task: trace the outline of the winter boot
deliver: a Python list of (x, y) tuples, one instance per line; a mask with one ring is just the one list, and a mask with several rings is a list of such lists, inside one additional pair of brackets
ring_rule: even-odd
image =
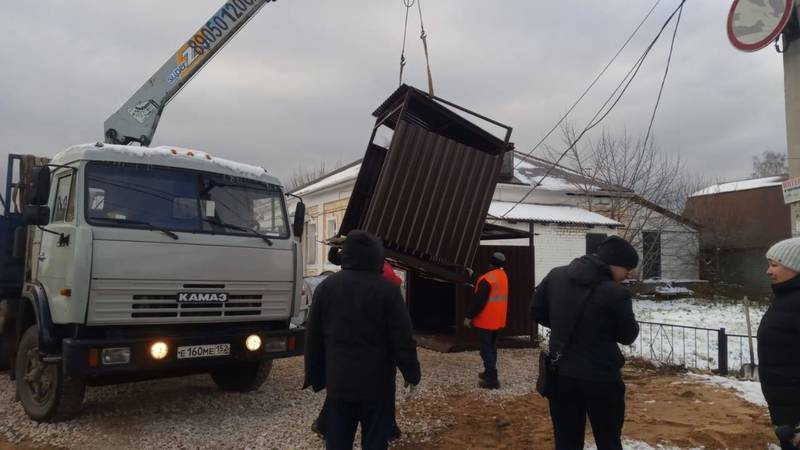
[(485, 380), (487, 377), (486, 371), (484, 370), (478, 374), (478, 378), (481, 380)]
[(485, 389), (500, 389), (500, 384), (497, 376), (491, 377), (487, 376), (487, 377), (481, 380), (478, 384), (479, 387)]

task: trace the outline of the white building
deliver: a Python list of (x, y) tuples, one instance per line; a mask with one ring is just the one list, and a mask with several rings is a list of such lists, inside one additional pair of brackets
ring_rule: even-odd
[[(632, 240), (648, 266), (641, 268), (647, 277), (688, 280), (698, 280), (698, 228), (685, 218), (643, 200), (630, 191), (599, 185), (571, 170), (558, 166), (551, 170), (551, 164), (540, 159), (514, 155), (514, 180), (497, 184), (486, 221), (526, 231), (534, 230), (535, 266), (535, 279), (537, 284), (553, 268), (565, 264), (591, 250), (607, 236), (624, 234), (624, 224), (608, 217), (609, 204), (622, 198), (634, 203), (643, 211), (637, 220), (628, 221), (629, 230), (636, 228), (638, 237)], [(302, 198), (307, 206), (306, 233), (303, 240), (307, 276), (339, 269), (327, 262), (327, 247), (322, 242), (335, 235), (339, 228), (360, 168), (360, 161), (356, 161), (306, 185), (297, 188), (291, 193)], [(527, 239), (511, 241), (492, 241), (492, 245), (530, 245)], [(549, 169), (550, 173), (533, 192), (530, 187), (538, 182)]]

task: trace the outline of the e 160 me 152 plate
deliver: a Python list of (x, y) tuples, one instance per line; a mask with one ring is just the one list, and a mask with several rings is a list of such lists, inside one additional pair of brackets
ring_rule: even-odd
[(218, 344), (198, 345), (177, 347), (177, 358), (182, 359), (199, 358), (214, 357), (230, 355), (230, 344), (226, 343)]

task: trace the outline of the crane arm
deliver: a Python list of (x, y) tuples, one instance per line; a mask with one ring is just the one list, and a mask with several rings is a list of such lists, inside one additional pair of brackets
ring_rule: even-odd
[(126, 144), (137, 142), (144, 147), (150, 144), (165, 106), (182, 88), (265, 4), (275, 0), (228, 0), (215, 14), (195, 32), (137, 92), (116, 112), (104, 122), (105, 143)]

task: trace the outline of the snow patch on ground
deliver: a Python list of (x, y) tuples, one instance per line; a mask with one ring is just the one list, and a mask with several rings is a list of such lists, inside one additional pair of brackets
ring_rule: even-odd
[[(661, 445), (660, 443), (654, 446), (644, 442), (623, 438), (622, 446), (626, 450), (683, 450), (678, 447)], [(592, 442), (584, 447), (587, 450), (597, 450), (596, 444)], [(694, 448), (693, 450), (699, 450), (699, 448)]]
[(767, 404), (761, 390), (760, 382), (740, 380), (718, 376), (694, 374), (690, 373), (688, 377), (710, 384), (732, 389), (736, 392), (738, 396), (749, 402), (766, 408)]

